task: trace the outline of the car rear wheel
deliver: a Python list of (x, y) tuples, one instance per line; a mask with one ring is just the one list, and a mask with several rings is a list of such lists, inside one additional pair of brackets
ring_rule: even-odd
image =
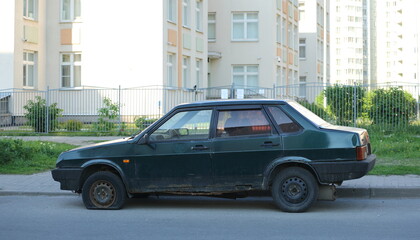
[(272, 187), (272, 195), (274, 200), (276, 204), (282, 211), (289, 212), (303, 212), (310, 208), (316, 200), (318, 196), (319, 187), (317, 182), (314, 176), (310, 172), (305, 169), (297, 167), (291, 167), (283, 170), (278, 173), (273, 182)]
[(86, 208), (91, 209), (120, 209), (124, 204), (127, 196), (124, 185), (120, 177), (110, 172), (103, 172), (97, 172), (88, 177), (83, 186), (82, 191), (82, 197)]

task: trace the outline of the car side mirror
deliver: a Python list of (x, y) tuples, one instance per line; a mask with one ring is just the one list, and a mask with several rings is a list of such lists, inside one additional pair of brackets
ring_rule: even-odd
[(149, 143), (149, 134), (146, 133), (137, 143), (140, 145), (147, 144)]
[(139, 145), (146, 145), (155, 150), (155, 145), (150, 143), (150, 135), (146, 133), (138, 142)]

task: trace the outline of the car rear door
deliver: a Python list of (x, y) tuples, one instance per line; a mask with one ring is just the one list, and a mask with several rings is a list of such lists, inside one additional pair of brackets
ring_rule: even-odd
[(263, 178), (263, 173), (267, 165), (282, 154), (282, 147), (281, 138), (271, 123), (265, 110), (260, 106), (242, 106), (240, 107), (225, 107), (217, 109), (216, 118), (216, 131), (213, 144), (214, 150), (212, 157), (214, 182), (216, 186), (222, 189), (245, 190), (261, 187), (261, 183)]

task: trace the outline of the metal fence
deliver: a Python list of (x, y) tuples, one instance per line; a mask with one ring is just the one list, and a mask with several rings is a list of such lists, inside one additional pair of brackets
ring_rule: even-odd
[(297, 101), (331, 123), (342, 125), (367, 127), (376, 125), (382, 129), (393, 130), (419, 124), (419, 85), (402, 84), (394, 85), (389, 84), (381, 85), (326, 85), (314, 83), (301, 84), (284, 86), (274, 86), (270, 88), (252, 88), (233, 85), (213, 88), (193, 89), (176, 88), (157, 86), (134, 88), (99, 88), (85, 87), (81, 89), (48, 89), (44, 91), (33, 91), (20, 89), (0, 90), (0, 132), (105, 132), (120, 133), (124, 135), (135, 132), (146, 127), (178, 104), (206, 100), (229, 99), (259, 99), (263, 98), (278, 99), (292, 99)]

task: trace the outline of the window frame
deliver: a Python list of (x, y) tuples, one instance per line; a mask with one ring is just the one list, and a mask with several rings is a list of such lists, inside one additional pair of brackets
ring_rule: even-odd
[[(82, 69), (82, 60), (78, 61), (75, 61), (75, 55), (80, 55), (80, 60), (82, 56), (82, 52), (61, 52), (60, 55), (60, 87), (63, 88), (74, 88), (81, 87), (82, 85), (82, 77), (81, 73)], [(70, 66), (70, 74), (69, 76), (70, 78), (69, 83), (70, 81), (70, 86), (64, 86), (63, 81), (63, 66)], [(76, 85), (75, 80), (75, 67), (80, 67), (80, 81), (79, 86), (74, 86)], [(63, 61), (63, 57), (64, 55), (68, 55), (70, 56), (70, 60), (69, 62), (65, 62)]]
[[(30, 20), (37, 20), (38, 14), (38, 0), (24, 0), (23, 3), (23, 18)], [(30, 3), (32, 3), (33, 11), (33, 17), (29, 16), (29, 9)]]
[[(167, 73), (166, 71), (167, 77), (167, 85), (170, 87), (176, 87), (177, 83), (176, 85), (176, 54), (174, 53), (167, 53), (167, 59), (166, 63), (167, 67)], [(170, 70), (171, 68), (171, 72)], [(173, 61), (170, 61), (171, 60)]]
[(182, 26), (186, 28), (191, 28), (191, 18), (190, 14), (191, 6), (191, 0), (182, 0)]
[[(216, 13), (214, 12), (209, 12), (208, 15), (208, 32), (207, 37), (209, 42), (215, 42), (216, 40)], [(210, 38), (210, 24), (214, 25), (214, 38)], [(214, 19), (211, 19), (210, 21), (210, 15), (214, 16)]]
[[(23, 79), (22, 83), (24, 88), (35, 88), (36, 83), (37, 69), (37, 56), (36, 52), (30, 51), (24, 51), (23, 54)], [(32, 66), (32, 84), (29, 84), (29, 75), (30, 77), (29, 70), (29, 66)], [(33, 60), (30, 60), (28, 54), (32, 54)]]
[(182, 59), (182, 87), (184, 88), (188, 88), (190, 84), (191, 80), (190, 82), (191, 62), (191, 57), (187, 56), (184, 55)]
[[(247, 87), (259, 87), (259, 65), (257, 64), (253, 65), (232, 65), (231, 70), (231, 74), (232, 84), (234, 84), (236, 85), (235, 81), (234, 83), (235, 76), (244, 76), (244, 85), (242, 85), (240, 86)], [(251, 76), (257, 76), (257, 85), (255, 86), (249, 85), (248, 82), (248, 77)], [(236, 67), (244, 67), (244, 71), (240, 72), (235, 72), (234, 69)], [(250, 67), (257, 67), (257, 71), (255, 72), (248, 72), (248, 68)]]
[(177, 0), (167, 0), (167, 13), (166, 15), (167, 21), (174, 23), (177, 23), (178, 19), (177, 13), (178, 15), (177, 6)]
[(204, 25), (203, 27), (204, 19), (203, 4), (203, 0), (197, 0), (195, 1), (196, 5), (195, 10), (196, 23), (195, 30), (199, 32), (203, 32), (204, 30)]
[[(82, 4), (82, 0), (68, 0), (69, 2), (69, 19), (64, 19), (64, 1), (67, 1), (65, 0), (60, 0), (60, 21), (63, 22), (79, 22), (82, 20), (82, 16), (81, 12), (82, 12), (81, 6)], [(75, 16), (75, 6), (76, 1), (78, 1), (80, 6), (80, 14), (79, 16)]]
[[(252, 42), (259, 41), (259, 12), (232, 12), (231, 17), (231, 41), (236, 42), (242, 42), (247, 41)], [(256, 23), (257, 25), (256, 33), (257, 37), (256, 38), (252, 38), (248, 37), (248, 24), (251, 23)], [(234, 33), (235, 27), (235, 23), (242, 23), (243, 25), (243, 36), (240, 38), (235, 38)], [(257, 15), (256, 19), (248, 19), (248, 14), (255, 14)], [(239, 15), (239, 14), (243, 15), (243, 19), (234, 19), (234, 15)]]

